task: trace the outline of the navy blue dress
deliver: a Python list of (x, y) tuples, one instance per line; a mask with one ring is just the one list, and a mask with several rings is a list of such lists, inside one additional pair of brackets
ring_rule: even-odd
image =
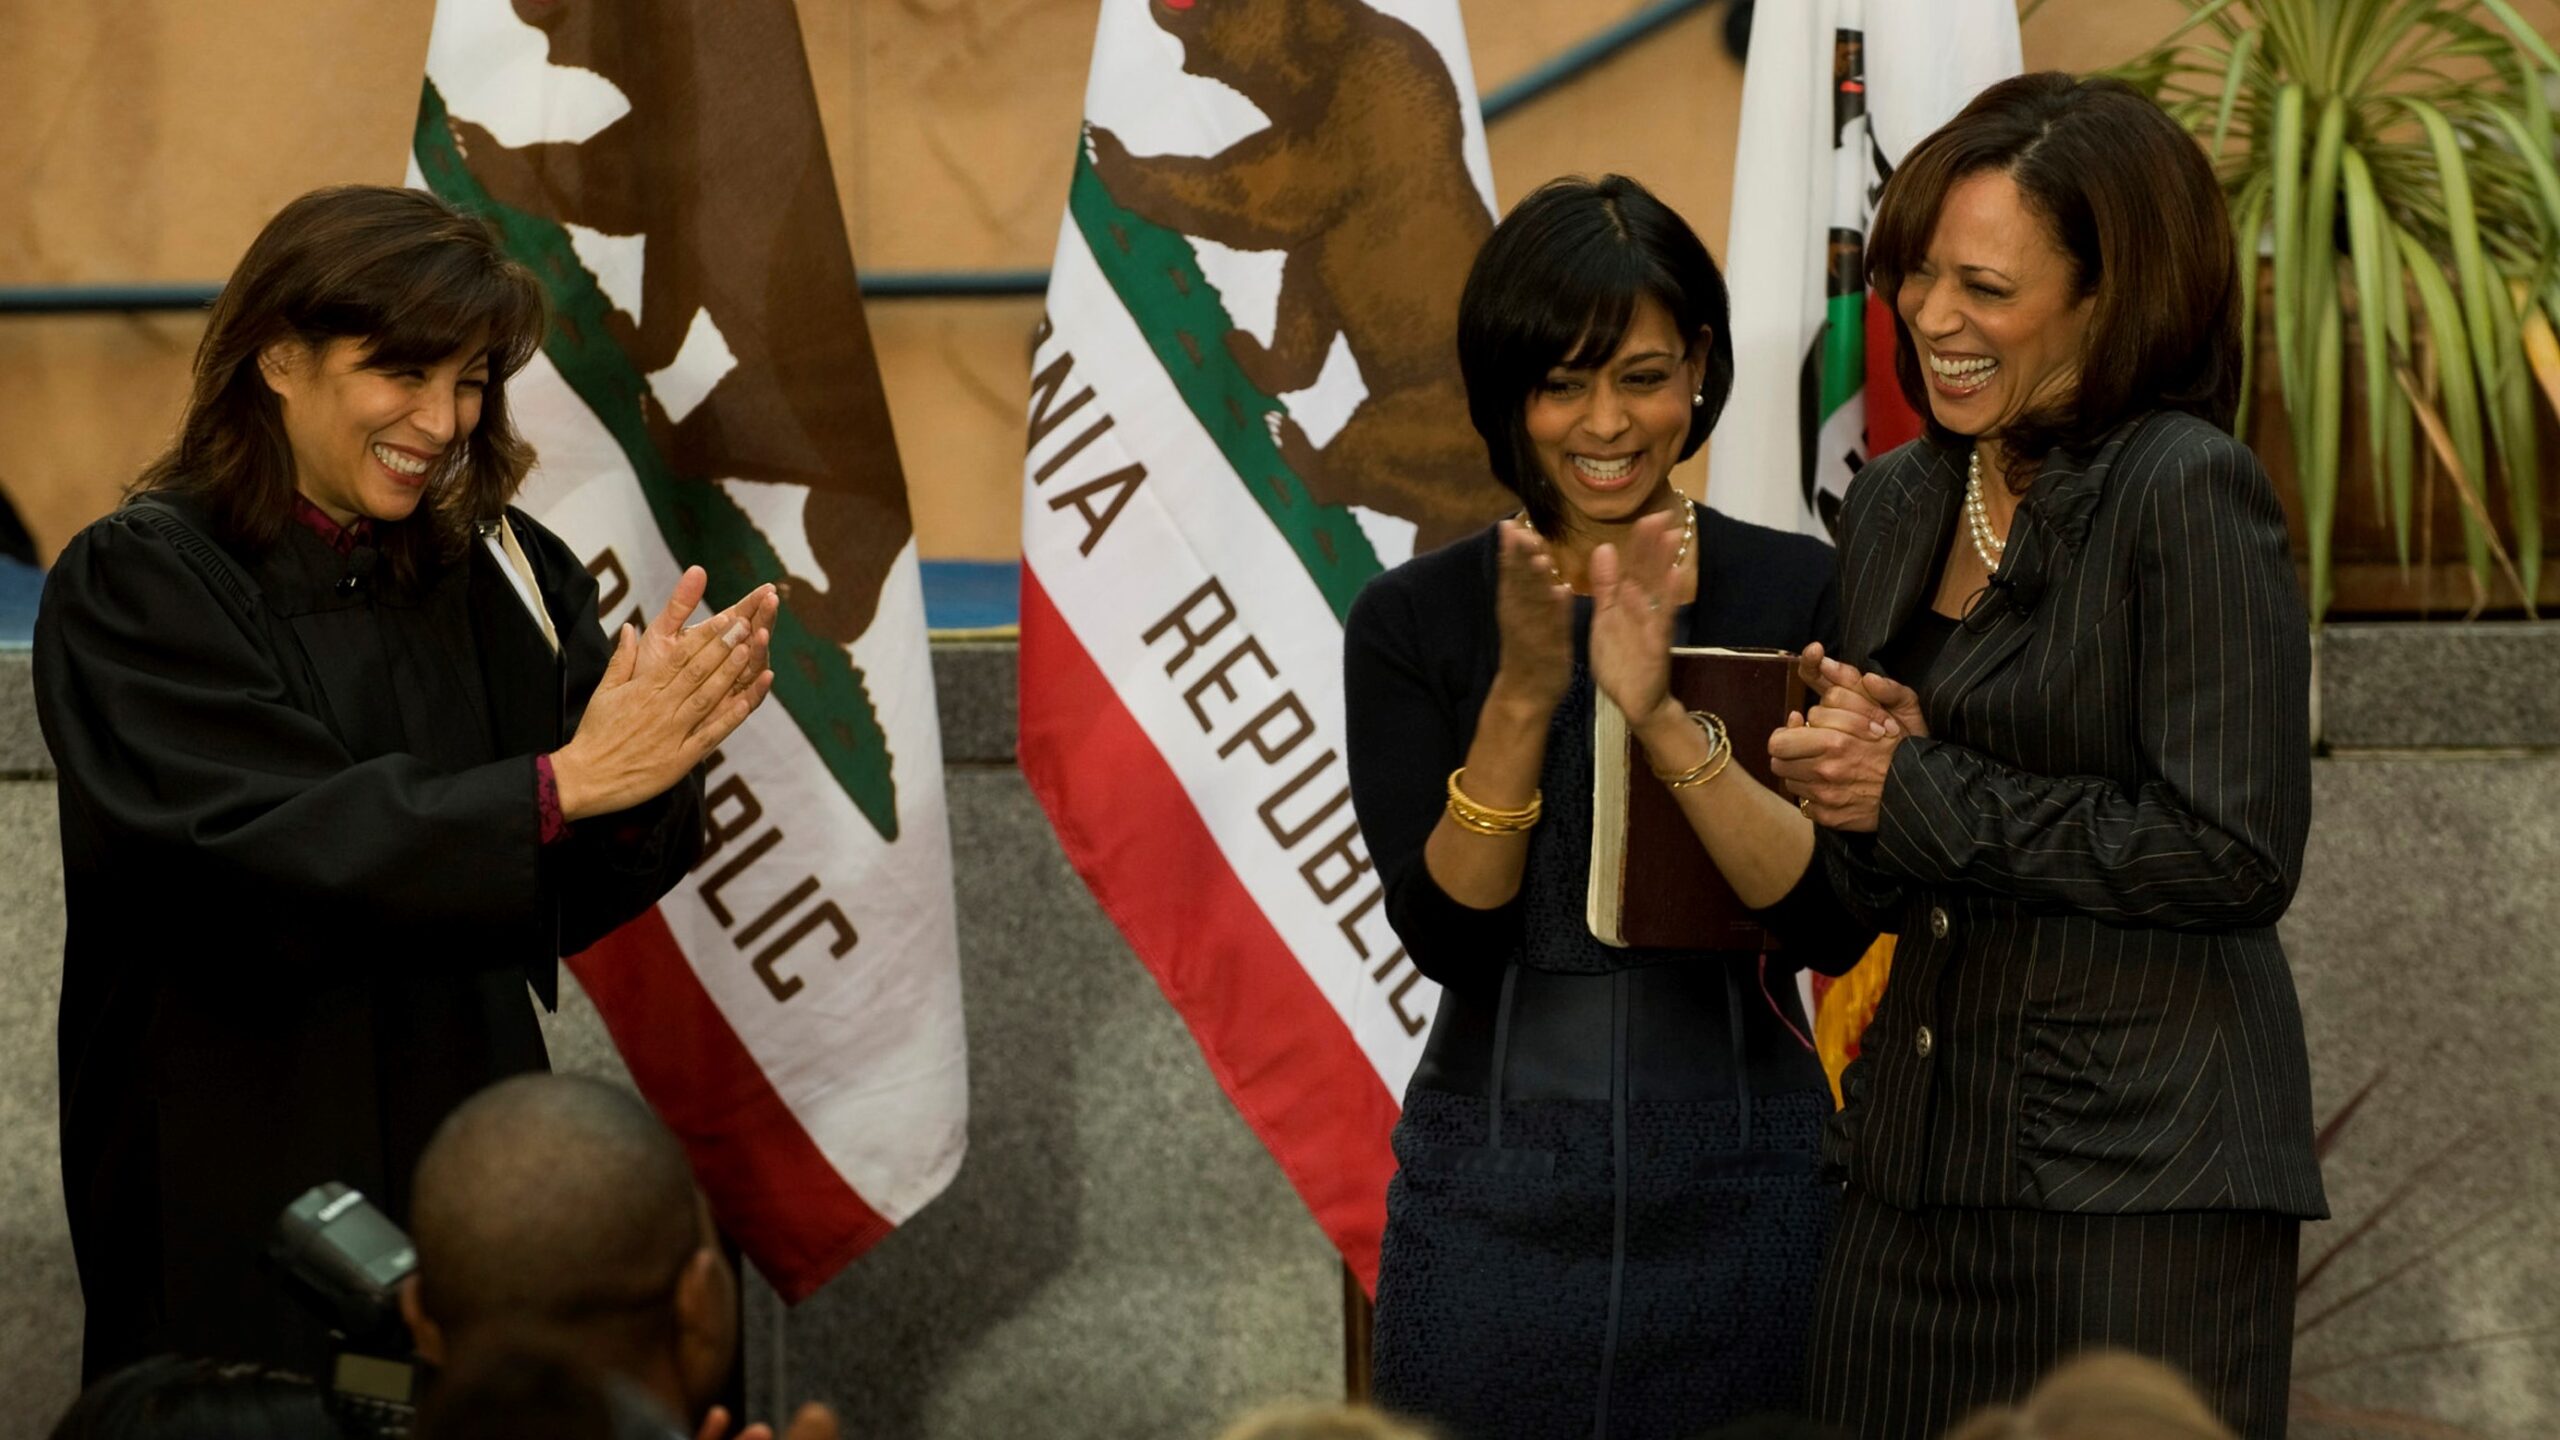
[[(1845, 970), (1873, 937), (1834, 901), (1820, 865), (1765, 917), (1785, 947), (1772, 955), (1610, 948), (1589, 936), (1583, 911), (1591, 826), (1591, 679), (1581, 662), (1552, 722), (1541, 777), (1545, 817), (1532, 835), (1520, 896), (1494, 911), (1467, 910), (1440, 892), (1421, 861), (1449, 771), (1461, 763), (1500, 654), (1494, 616), (1495, 536), (1489, 531), (1382, 575), (1355, 605), (1345, 636), (1353, 794), (1400, 940), (1443, 993), (1425, 1056), (1404, 1099), (1377, 1296), (1375, 1398), (1460, 1436), (1682, 1437), (1740, 1415), (1801, 1407), (1807, 1327), (1837, 1189), (1814, 1178), (1819, 1132), (1832, 1107), (1796, 992), (1795, 969)], [(1796, 648), (1832, 637), (1837, 595), (1827, 546), (1700, 511), (1701, 593), (1681, 622), (1681, 643)], [(1587, 638), (1588, 602), (1577, 606), (1577, 652)]]

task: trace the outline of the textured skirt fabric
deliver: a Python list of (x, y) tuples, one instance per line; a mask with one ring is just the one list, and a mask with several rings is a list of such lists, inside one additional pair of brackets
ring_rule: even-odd
[(1897, 1209), (1851, 1187), (1846, 1193), (1817, 1300), (1810, 1364), (1811, 1414), (1864, 1440), (1917, 1440), (1938, 1436), (1977, 1408), (2017, 1402), (2062, 1358), (2099, 1346), (2127, 1349), (2168, 1362), (2186, 1375), (2238, 1435), (2277, 1440), (2286, 1428), (2300, 1221), (2258, 1212), (2201, 1211), (2124, 1215), (1974, 1208)]
[(1385, 1408), (1431, 1421), (1454, 1440), (1598, 1436), (1611, 1440), (1680, 1440), (1743, 1414), (1800, 1408), (1812, 1297), (1839, 1192), (1813, 1175), (1812, 1156), (1829, 1097), (1819, 1091), (1772, 1094), (1754, 1102), (1752, 1149), (1742, 1151), (1733, 1101), (1629, 1104), (1621, 1175), (1608, 1102), (1516, 1099), (1504, 1105), (1501, 1148), (1490, 1148), (1487, 1100), (1414, 1087), (1394, 1140), (1401, 1168), (1390, 1188), (1376, 1309), (1374, 1396)]

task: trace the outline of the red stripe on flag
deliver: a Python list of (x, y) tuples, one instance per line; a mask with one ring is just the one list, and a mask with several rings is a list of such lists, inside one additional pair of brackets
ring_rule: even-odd
[(698, 979), (660, 912), (653, 908), (568, 963), (599, 1011), (640, 1090), (682, 1142), (719, 1222), (787, 1302), (803, 1300), (894, 1228), (847, 1183), (784, 1102)]
[(1866, 386), (1864, 391), (1867, 456), (1871, 460), (1921, 435), (1922, 421), (1905, 396), (1896, 371), (1897, 334), (1895, 316), (1885, 298), (1869, 291), (1865, 311)]
[(1174, 773), (1060, 616), (1028, 565), (1022, 570), (1019, 757), (1025, 777), (1048, 814), (1068, 858), (1188, 1025), (1216, 1077), (1365, 1286), (1374, 1291), (1397, 1105), (1355, 1040), (1228, 864)]

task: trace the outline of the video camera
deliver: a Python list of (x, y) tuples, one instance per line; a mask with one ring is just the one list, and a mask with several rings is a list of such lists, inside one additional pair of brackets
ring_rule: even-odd
[(408, 1237), (358, 1191), (339, 1182), (317, 1185), (290, 1204), (280, 1216), (269, 1245), (269, 1256), (302, 1285), (303, 1298), (327, 1318), (337, 1339), (331, 1372), (322, 1385), (324, 1403), (353, 1437), (398, 1440), (407, 1435), (415, 1415), (417, 1376), (412, 1344), (399, 1309), (399, 1287), (416, 1266), (416, 1250)]

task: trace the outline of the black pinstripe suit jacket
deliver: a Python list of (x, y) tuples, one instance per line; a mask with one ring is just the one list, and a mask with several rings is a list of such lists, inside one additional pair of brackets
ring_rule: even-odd
[[(2126, 423), (2084, 459), (2053, 453), (2016, 513), (1999, 578), (1949, 645), (1924, 706), (1931, 733), (1897, 747), (1874, 836), (1823, 832), (1823, 854), (1845, 899), (1901, 938), (1890, 985), (1849, 1076), (1828, 1152), (1852, 1181), (1884, 1201), (2111, 1212), (2236, 1208), (2324, 1216), (2301, 1017), (2275, 925), (2296, 889), (2310, 811), (2308, 629), (2272, 484), (2244, 445), (2198, 418), (2162, 413)], [(1966, 458), (1920, 440), (1879, 459), (1855, 481), (1840, 521), (1845, 659), (1864, 668), (1929, 594), (1960, 513)]]

